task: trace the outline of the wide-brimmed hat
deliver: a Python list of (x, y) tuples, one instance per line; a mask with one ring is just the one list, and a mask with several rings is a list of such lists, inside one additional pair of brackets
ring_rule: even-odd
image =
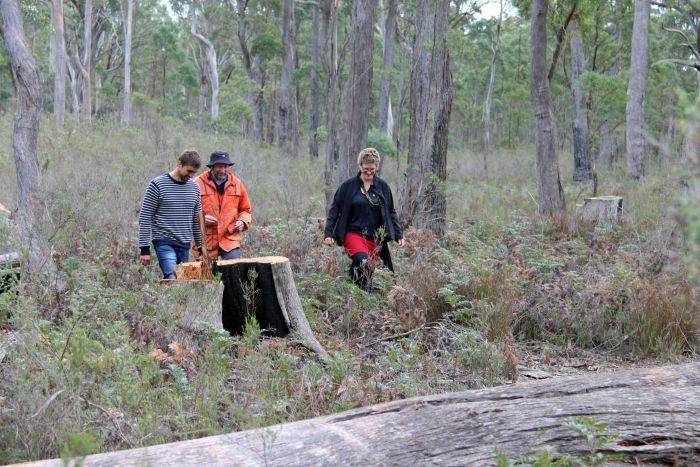
[(230, 160), (228, 153), (224, 151), (218, 150), (211, 154), (209, 163), (205, 164), (210, 168), (216, 164), (225, 164), (230, 166), (235, 164)]

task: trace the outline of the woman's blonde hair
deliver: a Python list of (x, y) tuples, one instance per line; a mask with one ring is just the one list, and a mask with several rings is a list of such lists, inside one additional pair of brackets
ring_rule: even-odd
[(358, 156), (358, 165), (361, 166), (364, 164), (376, 164), (378, 167), (381, 160), (381, 157), (377, 149), (373, 148), (366, 148), (361, 150)]

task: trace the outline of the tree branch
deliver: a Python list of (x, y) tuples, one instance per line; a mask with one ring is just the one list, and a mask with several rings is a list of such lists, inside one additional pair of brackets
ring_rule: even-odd
[(564, 23), (557, 33), (557, 44), (555, 50), (553, 54), (552, 61), (547, 77), (548, 81), (551, 82), (553, 75), (557, 65), (558, 60), (562, 50), (565, 36), (568, 26), (576, 10), (578, 2), (574, 2), (566, 18)]

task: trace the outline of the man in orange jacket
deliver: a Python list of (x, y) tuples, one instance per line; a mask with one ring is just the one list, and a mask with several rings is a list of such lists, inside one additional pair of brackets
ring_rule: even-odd
[(211, 169), (194, 179), (201, 191), (202, 210), (205, 215), (206, 233), (206, 245), (210, 258), (231, 259), (240, 258), (240, 244), (243, 237), (243, 232), (247, 230), (252, 220), (252, 211), (247, 192), (243, 184), (228, 168), (234, 164), (225, 151), (218, 150), (213, 152), (207, 165)]

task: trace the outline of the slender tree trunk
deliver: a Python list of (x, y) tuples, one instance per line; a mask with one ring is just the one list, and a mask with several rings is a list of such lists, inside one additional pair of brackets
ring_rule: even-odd
[(336, 92), (338, 81), (338, 51), (337, 47), (338, 35), (338, 0), (329, 0), (329, 21), (328, 36), (325, 42), (329, 45), (330, 53), (330, 57), (328, 61), (328, 66), (326, 92), (326, 116), (327, 138), (325, 151), (324, 170), (324, 176), (326, 211), (330, 208), (335, 187), (334, 178), (334, 168), (336, 144), (337, 102)]
[(408, 163), (400, 216), (403, 224), (430, 228), (440, 237), (444, 233), (445, 219), (445, 202), (444, 183), (446, 176), (446, 168), (447, 132), (451, 107), (451, 79), (449, 69), (449, 59), (445, 37), (448, 25), (449, 0), (418, 0), (415, 20), (416, 32), (414, 41), (411, 80), (411, 121), (409, 131), (408, 154)]
[[(602, 140), (600, 150), (598, 157), (599, 161), (609, 167), (611, 167), (617, 155), (618, 149), (615, 127), (606, 119), (601, 128)], [(613, 38), (613, 43), (618, 48), (622, 41), (622, 26), (619, 21), (615, 27)], [(620, 63), (619, 54), (617, 54), (609, 73), (610, 76), (615, 76), (619, 73)]]
[(92, 20), (93, 0), (85, 0), (84, 20), (83, 56), (82, 62), (80, 66), (82, 77), (82, 96), (83, 118), (87, 123), (91, 123), (92, 111), (91, 89), (92, 57)]
[(532, 93), (535, 125), (536, 160), (539, 213), (544, 216), (561, 216), (565, 210), (565, 200), (560, 178), (557, 149), (557, 137), (553, 119), (551, 97), (546, 65), (547, 39), (546, 35), (548, 0), (534, 0), (532, 6), (531, 43), (531, 89)]
[(40, 197), (41, 177), (37, 155), (37, 138), (42, 106), (41, 83), (36, 64), (26, 44), (22, 17), (19, 5), (17, 0), (0, 0), (0, 15), (2, 15), (2, 37), (13, 76), (13, 82), (17, 98), (17, 111), (12, 138), (17, 184), (18, 203), (15, 217), (18, 236), (27, 255), (22, 263), (22, 277), (34, 277), (45, 274), (50, 279), (54, 276), (55, 269), (49, 245), (45, 240), (42, 229), (48, 216)]
[(343, 128), (344, 134), (340, 150), (338, 169), (339, 182), (345, 180), (356, 172), (356, 162), (359, 151), (366, 147), (369, 125), (370, 99), (372, 84), (374, 36), (374, 19), (377, 0), (355, 0), (353, 4), (352, 17), (352, 53), (348, 80), (345, 94)]
[(70, 84), (71, 100), (71, 110), (74, 119), (77, 124), (80, 120), (80, 114), (78, 86), (78, 72), (72, 64), (70, 58), (68, 57), (66, 64), (68, 72)]
[(320, 90), (318, 69), (320, 64), (319, 57), (319, 7), (317, 3), (312, 6), (311, 52), (311, 59), (312, 63), (310, 75), (311, 81), (311, 105), (309, 119), (309, 152), (312, 157), (318, 158), (319, 152), (317, 137), (317, 131), (320, 119)]
[(634, 179), (640, 179), (644, 174), (644, 103), (647, 87), (648, 65), (648, 34), (650, 14), (650, 0), (635, 0), (635, 8), (631, 52), (631, 58), (630, 77), (628, 89), (628, 99), (626, 109), (626, 135), (627, 169), (628, 175)]
[(284, 0), (283, 9), (283, 29), (282, 38), (283, 50), (282, 65), (280, 83), (280, 92), (278, 109), (279, 113), (278, 132), (278, 145), (281, 147), (285, 146), (291, 141), (292, 119), (292, 104), (291, 81), (294, 65), (294, 40), (293, 36), (294, 26), (294, 9), (293, 0)]
[(431, 155), (431, 170), (427, 195), (428, 226), (440, 241), (444, 238), (446, 226), (446, 201), (447, 155), (449, 131), (449, 124), (452, 100), (452, 80), (450, 68), (450, 60), (445, 35), (448, 27), (449, 7), (449, 1), (445, 0), (442, 4), (442, 18), (436, 18), (436, 38), (442, 36), (441, 48), (436, 51), (436, 58), (441, 58), (435, 62), (435, 71), (440, 80), (437, 84), (438, 92), (436, 99), (435, 126), (433, 144)]
[(268, 110), (266, 130), (266, 142), (269, 144), (273, 144), (275, 139), (275, 128), (277, 123), (275, 118), (276, 114), (275, 110), (277, 98), (276, 80), (273, 74), (271, 79), (270, 94), (269, 92), (268, 105), (269, 105)]
[[(211, 116), (212, 124), (218, 118), (219, 110), (219, 104), (218, 100), (219, 90), (218, 62), (216, 49), (210, 39), (201, 34), (197, 30), (197, 12), (194, 6), (191, 6), (190, 17), (190, 32), (194, 37), (204, 44), (206, 51), (205, 51), (207, 62), (207, 75), (211, 88)], [(205, 24), (205, 29), (208, 34), (208, 28)]]
[[(262, 85), (264, 84), (260, 64), (259, 56), (253, 58), (248, 47), (246, 20), (247, 1), (235, 1), (236, 11), (238, 18), (238, 27), (237, 34), (242, 54), (243, 61), (246, 73), (251, 82), (255, 82), (259, 88), (258, 90), (249, 92), (248, 98), (253, 112), (253, 140), (258, 143), (263, 141), (263, 105), (262, 101), (263, 95), (263, 90)], [(257, 75), (254, 70), (254, 66), (258, 71)]]
[(124, 34), (125, 38), (124, 43), (124, 79), (122, 124), (129, 127), (131, 115), (131, 104), (130, 99), (131, 95), (130, 78), (131, 66), (130, 68), (131, 60), (132, 30), (133, 4), (133, 0), (127, 0), (127, 9), (124, 24)]
[(54, 116), (56, 123), (62, 126), (65, 120), (66, 96), (65, 82), (66, 76), (66, 63), (67, 57), (65, 41), (64, 24), (63, 0), (52, 0), (53, 42), (54, 52), (53, 56), (54, 60), (53, 64), (54, 70)]
[(377, 128), (391, 137), (392, 129), (389, 124), (389, 118), (391, 111), (391, 84), (392, 80), (391, 73), (394, 67), (394, 50), (396, 39), (396, 26), (398, 11), (398, 0), (389, 0), (384, 28), (383, 67), (383, 72), (380, 87), (379, 105), (377, 119)]
[(483, 122), (483, 137), (482, 141), (483, 163), (484, 174), (488, 174), (488, 161), (490, 157), (491, 145), (491, 103), (495, 81), (496, 70), (498, 58), (500, 51), (500, 36), (502, 23), (503, 5), (503, 0), (500, 0), (500, 5), (498, 21), (496, 27), (496, 33), (495, 42), (492, 51), (492, 58), (487, 93), (484, 105)]
[(588, 144), (588, 126), (585, 97), (582, 90), (582, 84), (581, 79), (585, 71), (585, 63), (581, 33), (578, 17), (571, 22), (570, 39), (572, 66), (572, 92), (573, 104), (572, 108), (573, 144), (574, 165), (573, 178), (574, 181), (581, 181), (590, 180), (592, 175)]

